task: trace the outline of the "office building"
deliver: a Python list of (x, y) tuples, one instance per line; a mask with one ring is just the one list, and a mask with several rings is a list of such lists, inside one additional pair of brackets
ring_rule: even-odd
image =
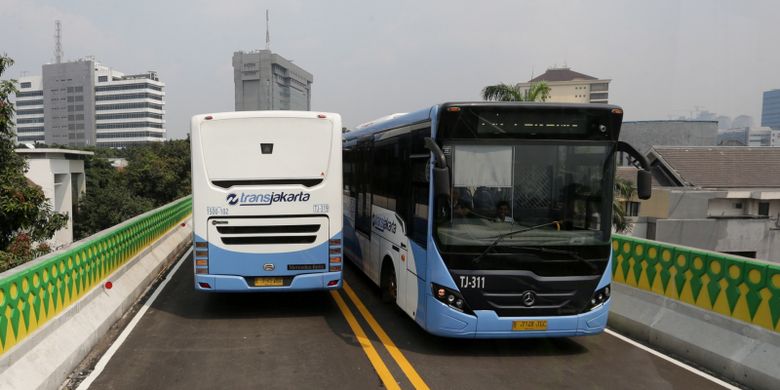
[(27, 143), (41, 142), (50, 145), (124, 147), (141, 143), (163, 141), (165, 136), (164, 105), (164, 83), (160, 82), (156, 72), (151, 71), (139, 74), (125, 74), (89, 59), (43, 65), (41, 76), (24, 76), (19, 79), (19, 91), (16, 95), (16, 127), (17, 141)]
[(267, 50), (257, 50), (249, 52), (239, 51), (234, 53), (232, 61), (234, 72), (235, 98), (235, 111), (260, 110), (311, 110), (311, 86), (313, 82), (313, 75), (279, 55)]
[(763, 93), (762, 115), (761, 120), (761, 126), (769, 127), (775, 130), (780, 130), (780, 89), (775, 89)]
[(55, 233), (48, 243), (55, 249), (70, 244), (73, 240), (73, 216), (79, 202), (83, 197), (87, 189), (85, 175), (84, 159), (88, 156), (93, 156), (93, 152), (77, 150), (44, 148), (42, 149), (17, 149), (16, 153), (22, 156), (27, 160), (28, 166), (25, 176), (36, 185), (40, 187), (51, 206), (54, 212), (65, 214), (69, 216), (66, 225)]
[(518, 84), (519, 87), (527, 89), (533, 84), (543, 81), (550, 87), (549, 98), (545, 101), (549, 102), (568, 103), (607, 103), (608, 99), (609, 79), (599, 79), (595, 77), (576, 72), (567, 67), (561, 68), (550, 68), (545, 73), (533, 78), (527, 82)]

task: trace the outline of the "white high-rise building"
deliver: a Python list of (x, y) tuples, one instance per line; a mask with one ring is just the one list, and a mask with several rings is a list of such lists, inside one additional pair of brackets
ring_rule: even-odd
[(311, 89), (313, 81), (313, 75), (280, 55), (267, 50), (257, 50), (249, 52), (238, 51), (234, 52), (232, 61), (234, 72), (235, 98), (235, 111), (256, 110), (311, 110)]
[(16, 128), (18, 142), (42, 142), (51, 145), (124, 147), (141, 143), (163, 141), (165, 136), (164, 105), (164, 83), (160, 82), (156, 72), (150, 71), (145, 73), (128, 75), (89, 59), (57, 64), (47, 64), (42, 67), (42, 76), (27, 76), (19, 78), (19, 89), (15, 102), (17, 111)]

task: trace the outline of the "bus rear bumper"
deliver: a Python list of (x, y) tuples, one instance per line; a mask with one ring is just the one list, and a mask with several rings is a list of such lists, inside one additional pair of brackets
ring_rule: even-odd
[(195, 275), (195, 290), (211, 292), (270, 292), (328, 290), (341, 288), (342, 284), (342, 272), (323, 272), (325, 273), (301, 274), (295, 276), (289, 286), (277, 287), (254, 287), (249, 285), (245, 277), (232, 275), (217, 275), (201, 274)]
[[(588, 312), (577, 315), (545, 317), (499, 317), (494, 311), (484, 310), (475, 311), (475, 315), (466, 314), (455, 310), (428, 295), (428, 314), (426, 330), (433, 334), (446, 337), (465, 338), (529, 338), (552, 337), (568, 337), (593, 335), (601, 333), (606, 327), (611, 299), (599, 306)], [(547, 320), (546, 330), (513, 330), (513, 324), (517, 321), (529, 321)]]

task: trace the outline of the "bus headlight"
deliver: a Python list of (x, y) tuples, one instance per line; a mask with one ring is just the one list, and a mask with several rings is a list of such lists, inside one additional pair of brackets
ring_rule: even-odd
[(473, 314), (473, 311), (466, 304), (464, 299), (460, 293), (456, 291), (434, 283), (432, 283), (432, 291), (434, 298), (447, 305), (452, 309), (469, 314)]
[(589, 302), (587, 310), (588, 311), (592, 310), (597, 307), (608, 301), (611, 293), (611, 285), (608, 285), (594, 292)]

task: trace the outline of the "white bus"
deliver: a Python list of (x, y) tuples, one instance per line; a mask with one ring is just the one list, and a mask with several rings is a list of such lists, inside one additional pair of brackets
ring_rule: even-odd
[(250, 111), (197, 115), (192, 118), (191, 129), (194, 247), (194, 282), (196, 289), (206, 291), (279, 291), (333, 289), (340, 288), (342, 277), (342, 188), (341, 116), (331, 113), (284, 111)]

